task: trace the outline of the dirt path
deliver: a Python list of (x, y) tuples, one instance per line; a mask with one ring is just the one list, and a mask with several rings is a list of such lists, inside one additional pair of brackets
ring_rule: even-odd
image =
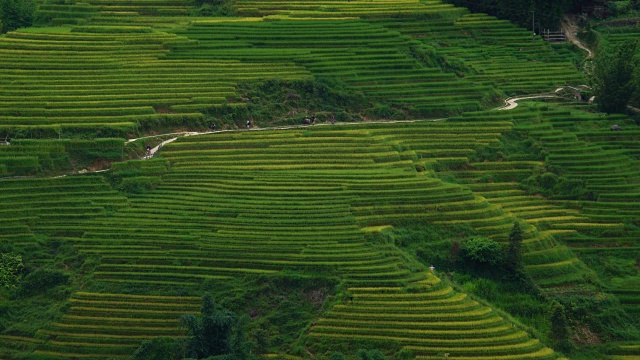
[(201, 132), (187, 132), (163, 134), (137, 138), (127, 140), (125, 144), (141, 139), (172, 135), (177, 135), (177, 136), (164, 141), (150, 150), (150, 155), (145, 155), (140, 159), (144, 160), (152, 158), (164, 145), (172, 142), (181, 137), (203, 135), (228, 132), (255, 131), (283, 130), (298, 129), (310, 127), (325, 126), (339, 126), (359, 124), (386, 123), (407, 123), (423, 121), (424, 122), (435, 122), (444, 120), (446, 118), (437, 118), (439, 119), (415, 120), (400, 120), (378, 121), (356, 122), (344, 122), (333, 124), (325, 123), (314, 125), (296, 125), (276, 127), (254, 128), (248, 130), (240, 129), (225, 130)]
[(533, 99), (548, 98), (557, 98), (558, 96), (553, 93), (546, 93), (548, 94), (529, 95), (525, 96), (513, 97), (508, 98), (504, 100), (505, 104), (503, 106), (493, 109), (496, 110), (512, 110), (518, 106), (518, 101), (523, 100)]
[(592, 59), (594, 55), (592, 51), (588, 48), (578, 39), (576, 35), (579, 29), (579, 28), (572, 19), (568, 17), (564, 17), (562, 23), (562, 29), (568, 39), (578, 47), (588, 53), (587, 59)]

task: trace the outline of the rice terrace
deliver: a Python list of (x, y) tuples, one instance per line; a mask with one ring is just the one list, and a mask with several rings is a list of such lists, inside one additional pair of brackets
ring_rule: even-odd
[(0, 0), (0, 360), (19, 359), (308, 359), (407, 360), (640, 359), (640, 6), (637, 1), (523, 0)]

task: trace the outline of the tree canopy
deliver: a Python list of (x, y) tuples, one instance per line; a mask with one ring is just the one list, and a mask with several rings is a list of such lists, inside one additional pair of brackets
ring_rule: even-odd
[(594, 61), (594, 68), (591, 79), (599, 110), (608, 113), (615, 113), (624, 112), (630, 100), (638, 90), (640, 83), (639, 64), (640, 62), (637, 56), (638, 46), (638, 40), (625, 42), (620, 45), (609, 48), (600, 48)]
[(507, 19), (527, 28), (531, 28), (535, 12), (535, 19), (536, 29), (541, 28), (555, 29), (559, 27), (561, 20), (565, 13), (573, 9), (578, 9), (580, 5), (587, 1), (575, 0), (474, 0), (449, 0), (449, 2), (459, 6), (463, 6), (468, 8), (474, 12), (484, 12), (498, 17), (503, 19)]
[(14, 30), (18, 28), (31, 26), (34, 20), (34, 16), (36, 5), (33, 0), (2, 0), (0, 3), (0, 33), (5, 33)]

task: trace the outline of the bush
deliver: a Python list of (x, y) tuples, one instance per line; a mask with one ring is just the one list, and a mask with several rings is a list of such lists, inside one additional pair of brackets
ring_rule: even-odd
[(125, 192), (131, 194), (139, 194), (146, 193), (154, 189), (157, 184), (161, 182), (161, 178), (157, 176), (136, 176), (138, 177), (124, 178), (121, 183), (120, 189)]
[(570, 179), (566, 177), (557, 175), (551, 172), (544, 173), (532, 176), (525, 180), (524, 184), (530, 193), (537, 193), (551, 199), (574, 200), (595, 200), (598, 195), (589, 191), (586, 187), (586, 181), (579, 179)]
[(144, 341), (132, 356), (132, 360), (178, 360), (183, 358), (181, 349), (182, 350), (184, 346), (184, 339), (179, 339), (163, 337), (159, 337), (148, 341)]
[(0, 253), (0, 288), (12, 289), (16, 287), (19, 279), (19, 275), (23, 268), (22, 258), (20, 255), (12, 253)]
[(16, 297), (27, 297), (43, 293), (57, 286), (67, 284), (71, 278), (66, 274), (59, 270), (39, 268), (24, 277), (19, 286), (16, 292)]
[(460, 248), (463, 261), (465, 261), (478, 266), (500, 266), (504, 261), (503, 246), (497, 242), (488, 238), (478, 236), (469, 239), (461, 243)]

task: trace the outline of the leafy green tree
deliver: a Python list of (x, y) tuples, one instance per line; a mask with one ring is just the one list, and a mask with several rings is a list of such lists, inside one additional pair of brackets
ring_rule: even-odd
[(513, 226), (509, 235), (509, 243), (506, 256), (506, 263), (508, 270), (513, 271), (520, 270), (523, 266), (522, 262), (523, 242), (523, 232), (519, 223), (520, 222), (515, 222)]
[(187, 329), (189, 337), (185, 339), (178, 339), (163, 337), (144, 342), (132, 356), (132, 360), (161, 360), (196, 359), (239, 360), (246, 360), (251, 359), (251, 343), (246, 340), (245, 329), (249, 320), (247, 316), (238, 318), (234, 313), (220, 307), (215, 304), (210, 294), (204, 294), (201, 310), (201, 315), (185, 315), (181, 318), (181, 322)]
[(13, 253), (0, 253), (0, 288), (13, 289), (17, 286), (19, 278), (20, 273), (24, 267), (21, 256), (17, 254)]
[(501, 265), (504, 259), (502, 245), (491, 239), (477, 236), (469, 239), (461, 243), (460, 248), (464, 260), (483, 266), (484, 265)]
[(549, 335), (550, 338), (554, 343), (557, 348), (562, 351), (571, 351), (571, 343), (569, 337), (570, 335), (568, 322), (565, 313), (565, 308), (560, 304), (556, 302), (553, 306), (551, 312), (550, 321), (551, 319), (551, 327)]
[(188, 335), (191, 337), (188, 345), (188, 355), (199, 359), (213, 356), (229, 354), (232, 349), (232, 340), (233, 328), (238, 322), (238, 318), (234, 313), (216, 306), (210, 294), (205, 294), (203, 298), (203, 303), (200, 316), (192, 315), (186, 315), (181, 318), (181, 322), (187, 329)]
[(14, 30), (18, 28), (31, 26), (34, 20), (36, 5), (33, 0), (2, 0), (0, 3), (0, 17), (1, 33)]
[(239, 317), (234, 329), (231, 340), (231, 345), (230, 358), (236, 360), (243, 360), (251, 358), (251, 348), (252, 344), (246, 338), (246, 333), (245, 329), (249, 321), (249, 317), (246, 315), (242, 315), (244, 316)]
[(638, 40), (634, 41), (628, 41), (618, 46), (615, 46), (609, 49), (600, 49), (594, 61), (594, 70), (592, 74), (592, 82), (599, 110), (609, 113), (613, 113), (624, 112), (630, 100), (637, 91), (640, 84), (638, 80), (638, 73), (639, 61), (636, 55), (638, 48)]

